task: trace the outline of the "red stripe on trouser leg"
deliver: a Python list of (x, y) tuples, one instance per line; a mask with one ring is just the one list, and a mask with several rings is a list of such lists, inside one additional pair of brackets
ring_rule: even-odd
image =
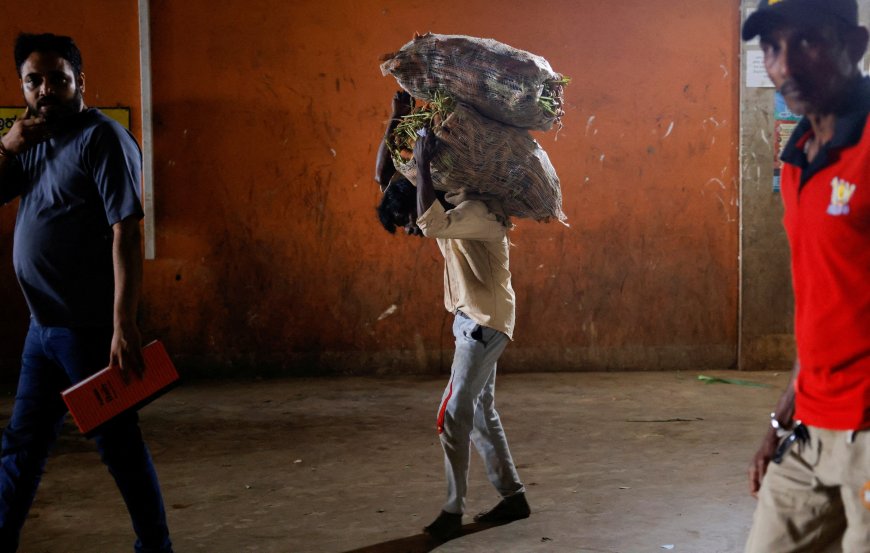
[(447, 404), (450, 399), (452, 395), (453, 388), (452, 379), (452, 374), (451, 379), (449, 383), (449, 390), (447, 395), (443, 401), (438, 413), (437, 422), (437, 426), (438, 434), (442, 434), (444, 430), (444, 421)]

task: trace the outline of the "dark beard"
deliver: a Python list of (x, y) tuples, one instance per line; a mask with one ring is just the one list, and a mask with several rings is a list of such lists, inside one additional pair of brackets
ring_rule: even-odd
[[(84, 106), (83, 101), (83, 95), (81, 89), (77, 87), (74, 97), (65, 102), (60, 101), (55, 98), (48, 98), (29, 106), (32, 114), (39, 116), (43, 116), (47, 123), (53, 126), (62, 126), (67, 122), (75, 115), (82, 111)], [(39, 108), (44, 106), (52, 106), (52, 108), (44, 113), (40, 112)]]

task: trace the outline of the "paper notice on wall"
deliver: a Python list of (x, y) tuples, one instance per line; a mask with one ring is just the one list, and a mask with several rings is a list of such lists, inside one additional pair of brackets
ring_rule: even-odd
[(774, 166), (773, 189), (775, 193), (780, 191), (780, 181), (782, 162), (780, 159), (782, 152), (789, 141), (801, 117), (791, 112), (788, 108), (783, 96), (779, 92), (775, 92), (774, 121)]
[(111, 108), (97, 108), (108, 117), (116, 121), (128, 130), (130, 130), (131, 116), (131, 111), (129, 107), (115, 107)]
[(764, 66), (764, 53), (760, 50), (746, 50), (746, 87), (751, 88), (774, 88), (774, 84), (770, 79)]
[(23, 115), (24, 111), (24, 107), (0, 107), (0, 136), (5, 135), (11, 128), (19, 117)]
[[(11, 128), (18, 119), (24, 115), (25, 108), (22, 106), (17, 107), (3, 106), (0, 109), (0, 136), (5, 135)], [(113, 107), (109, 108), (97, 108), (108, 117), (116, 121), (129, 130), (131, 119), (130, 108), (124, 107)]]

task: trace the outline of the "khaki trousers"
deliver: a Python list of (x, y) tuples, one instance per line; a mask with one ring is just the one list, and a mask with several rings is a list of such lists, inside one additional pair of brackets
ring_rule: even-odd
[(770, 464), (762, 483), (752, 528), (746, 547), (746, 553), (823, 553), (832, 552), (855, 553), (870, 553), (870, 430), (857, 432), (828, 430), (815, 427), (808, 427), (810, 439), (802, 444), (796, 442), (780, 464)]

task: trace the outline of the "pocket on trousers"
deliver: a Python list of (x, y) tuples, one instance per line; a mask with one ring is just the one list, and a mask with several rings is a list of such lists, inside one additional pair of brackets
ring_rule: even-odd
[(475, 324), (468, 330), (464, 331), (466, 338), (479, 344), (486, 348), (492, 338), (492, 329), (487, 328), (477, 324)]
[[(477, 323), (460, 311), (458, 317), (461, 322), (459, 328), (461, 334), (467, 341), (478, 343), (485, 347), (490, 343), (497, 331), (481, 325)], [(455, 332), (458, 327), (454, 327)]]
[(454, 328), (457, 338), (461, 337), (470, 342), (483, 342), (483, 328), (478, 324), (459, 311)]

